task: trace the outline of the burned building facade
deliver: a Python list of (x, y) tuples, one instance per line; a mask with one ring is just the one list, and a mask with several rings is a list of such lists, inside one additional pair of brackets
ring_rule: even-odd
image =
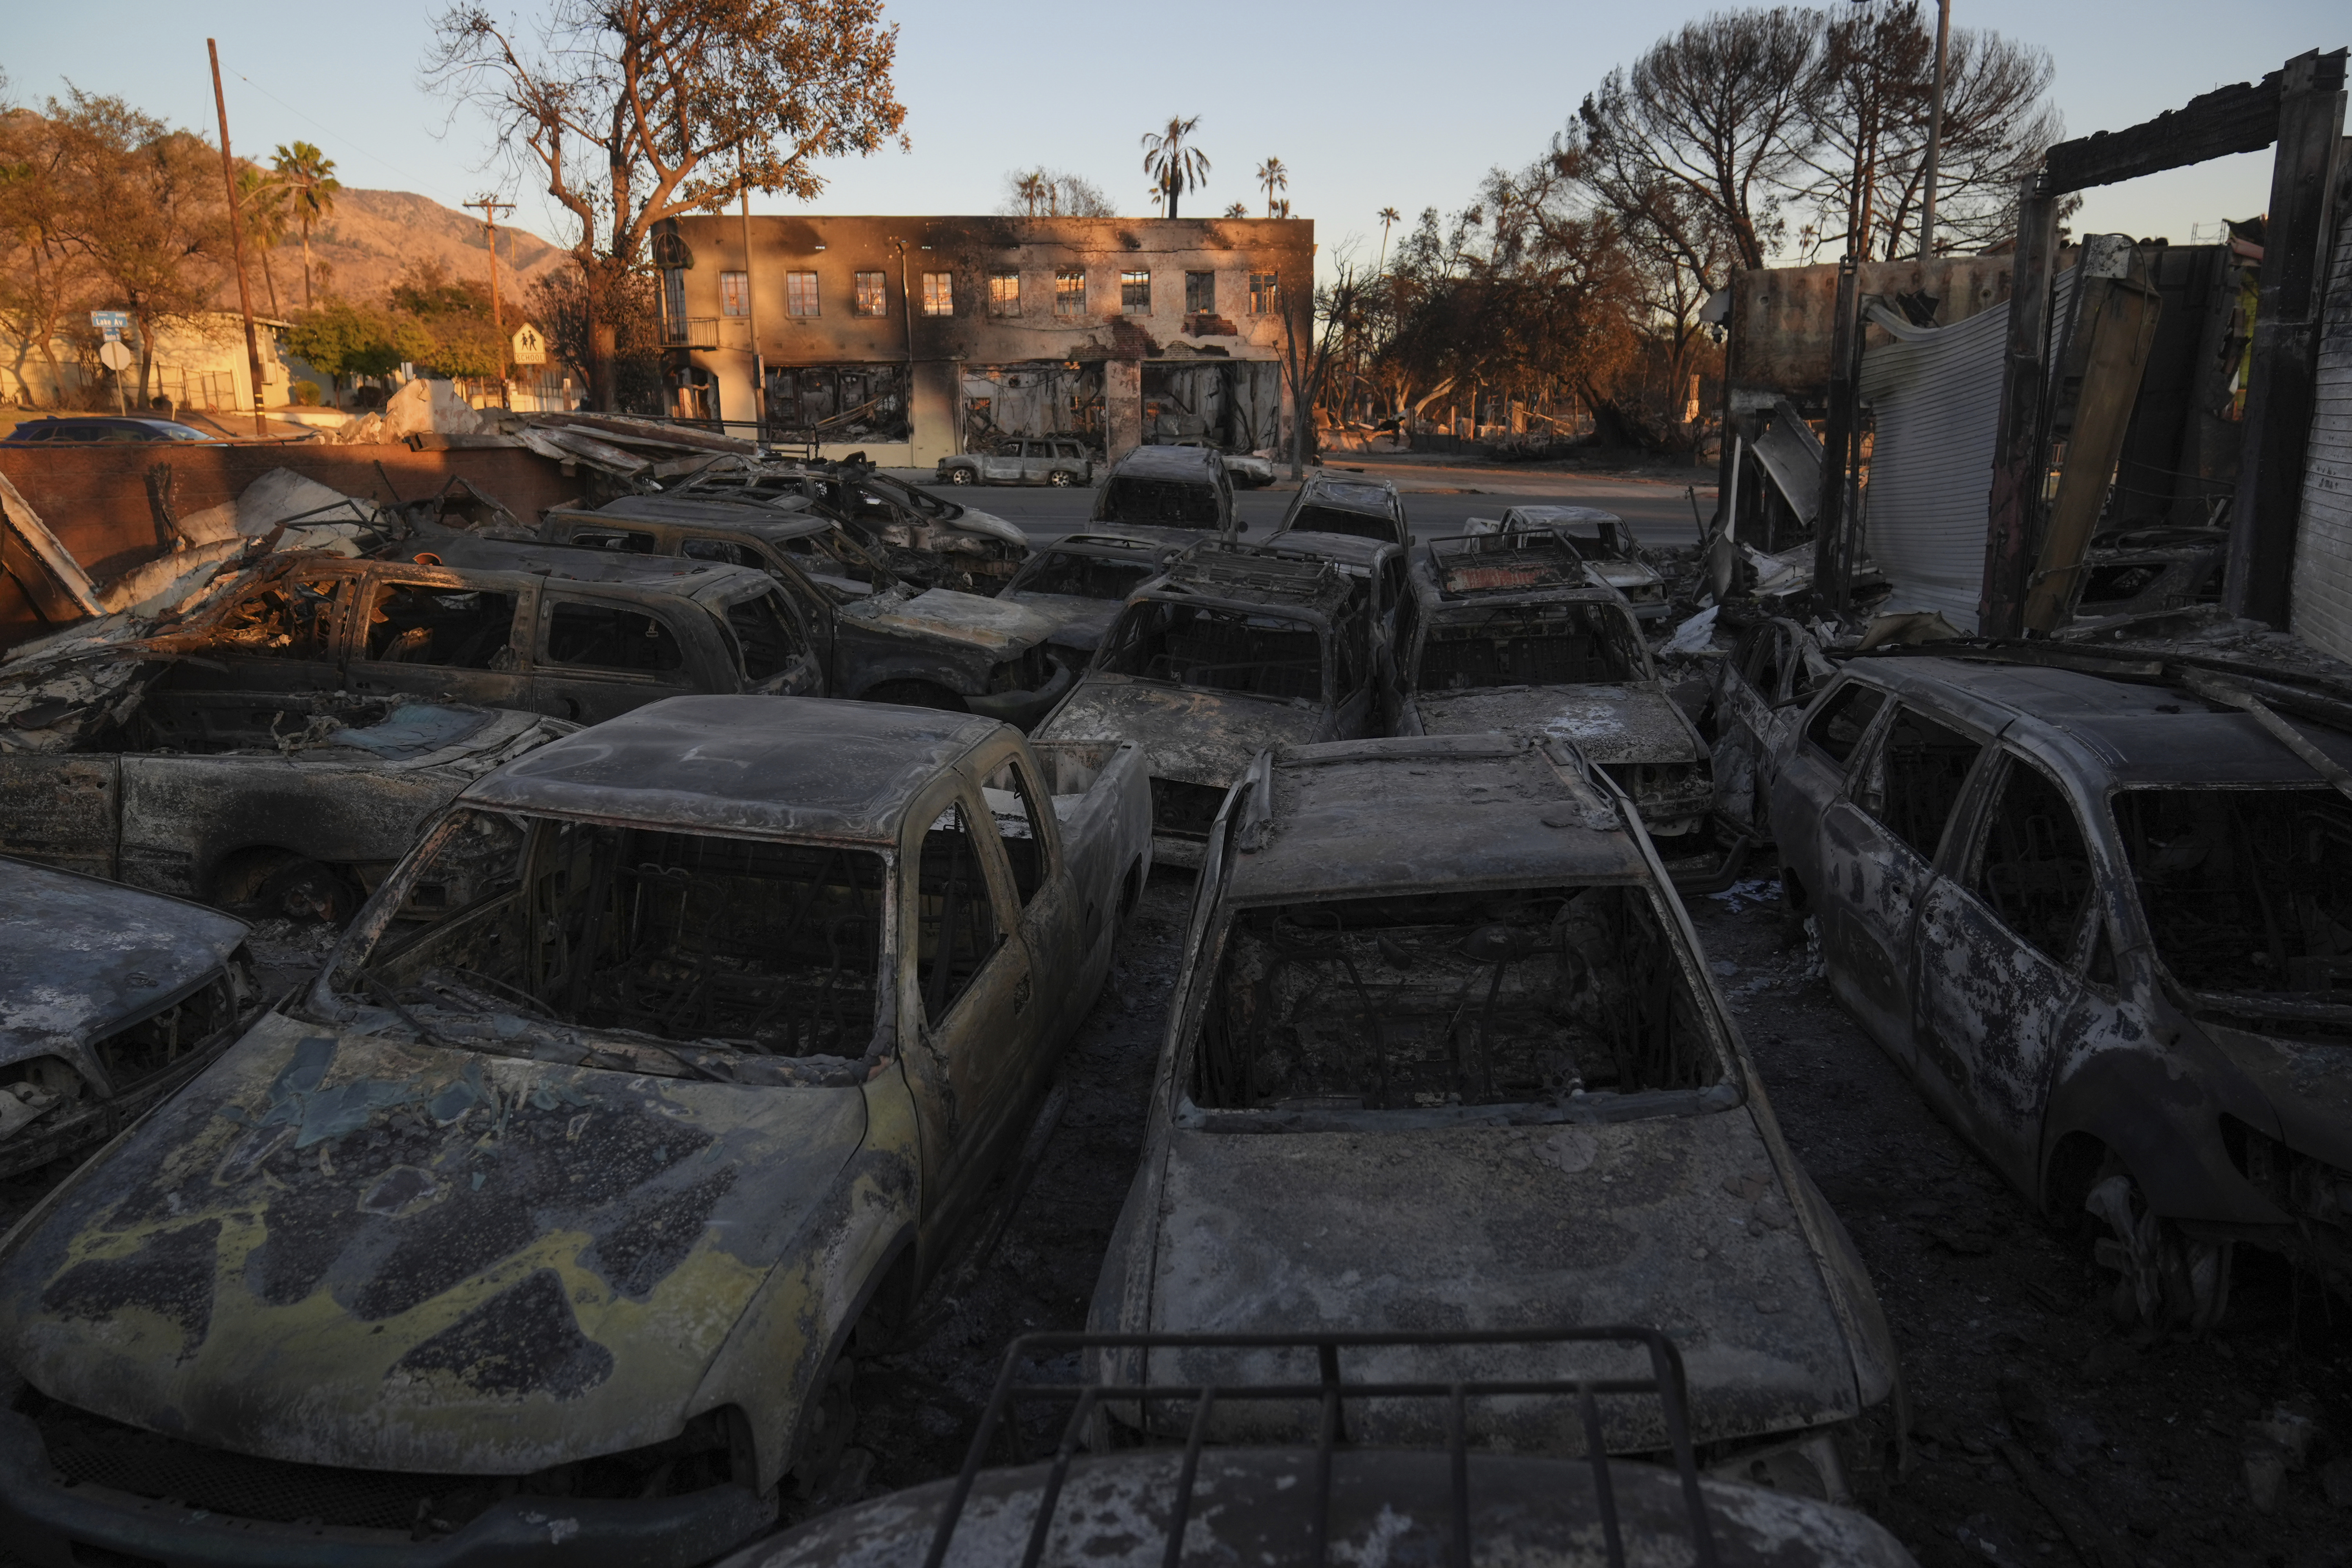
[(661, 275), (667, 412), (830, 448), (864, 450), (878, 463), (923, 466), (1007, 436), (1075, 435), (1111, 458), (1139, 443), (1187, 441), (1242, 451), (1275, 447), (1288, 433), (1289, 396), (1281, 368), (1293, 310), (1310, 310), (1314, 247), (1311, 220), (959, 217), (742, 217), (688, 216), (663, 224), (653, 247)]

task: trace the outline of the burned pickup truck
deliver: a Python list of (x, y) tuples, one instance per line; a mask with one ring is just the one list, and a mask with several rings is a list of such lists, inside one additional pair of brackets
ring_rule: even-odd
[(1611, 774), (1634, 800), (1653, 837), (1690, 842), (1707, 826), (1714, 801), (1708, 749), (1656, 672), (1633, 612), (1615, 590), (1595, 581), (1574, 546), (1546, 531), (1533, 531), (1438, 540), (1416, 552), (1412, 565), (1418, 612), (1402, 672), (1406, 691), (1396, 731), (1403, 735), (1497, 731), (1568, 741)]
[(1010, 521), (888, 476), (855, 456), (843, 461), (778, 464), (721, 459), (669, 490), (672, 495), (767, 504), (795, 498), (807, 500), (849, 530), (901, 578), (922, 588), (952, 588), (986, 595), (997, 593), (1029, 554), (1027, 536)]
[(246, 951), (244, 923), (218, 912), (53, 868), (0, 858), (0, 1178), (17, 1176), (107, 1141), (193, 1078), (239, 1037), (261, 1005)]
[(1230, 786), (1257, 753), (1272, 744), (1353, 738), (1377, 728), (1379, 688), (1370, 578), (1350, 575), (1333, 561), (1297, 558), (1213, 539), (1203, 541), (1127, 604), (1085, 676), (1036, 732), (1054, 741), (1134, 741), (1149, 753), (1155, 834), (1163, 859), (1191, 863)]
[(1782, 745), (1771, 805), (1789, 900), (1815, 923), (1834, 992), (1942, 1116), (2053, 1222), (2073, 1226), (2086, 1210), (2108, 1230), (2096, 1257), (2119, 1275), (2113, 1301), (2126, 1320), (2205, 1328), (2225, 1310), (2234, 1244), (2277, 1249), (2340, 1289), (2352, 1289), (2352, 737), (2211, 686), (2214, 702), (2169, 684), (2128, 684), (2079, 672), (1933, 656), (1849, 659)]
[[(1896, 1355), (1870, 1283), (1849, 1238), (1786, 1144), (1681, 904), (1623, 795), (1570, 747), (1487, 733), (1282, 748), (1255, 762), (1215, 821), (1169, 1015), (1141, 1162), (1102, 1268), (1087, 1326), (1102, 1334), (1392, 1335), (1433, 1326), (1496, 1331), (1536, 1323), (1632, 1324), (1665, 1334), (1685, 1348), (1693, 1437), (1702, 1466), (1842, 1501), (1855, 1468), (1877, 1475), (1894, 1432)], [(1449, 1356), (1404, 1342), (1359, 1352), (1360, 1373), (1375, 1381), (1620, 1377), (1641, 1359), (1594, 1344), (1494, 1345)], [(1586, 1439), (1576, 1423), (1499, 1405), (1471, 1412), (1473, 1441), (1519, 1454), (1579, 1454)], [(1441, 1413), (1366, 1408), (1350, 1418), (1355, 1442), (1426, 1447), (1448, 1440)], [(1223, 1402), (1203, 1417), (1213, 1443), (1299, 1437), (1300, 1405), (1258, 1412)], [(1657, 1453), (1673, 1436), (1654, 1408), (1611, 1421), (1603, 1441), (1612, 1454)], [(1181, 1345), (1153, 1356), (1152, 1382), (1209, 1382), (1209, 1362)], [(1241, 1360), (1239, 1382), (1293, 1382), (1271, 1349)], [(1104, 1375), (1135, 1382), (1131, 1357), (1105, 1349)]]
[(616, 1563), (668, 1568), (706, 1562), (801, 1507), (855, 1432), (848, 1356), (858, 1322), (903, 1315), (1024, 1134), (1061, 1050), (1104, 981), (1118, 925), (1150, 870), (1148, 802), (1138, 752), (1119, 746), (1030, 747), (1011, 729), (968, 716), (847, 702), (714, 697), (667, 701), (547, 745), (474, 784), (377, 891), (300, 1003), (271, 1015), (112, 1151), (68, 1180), (0, 1252), (0, 1354), (16, 1380), (0, 1407), (0, 1539), (41, 1564), (125, 1559), (201, 1564)]

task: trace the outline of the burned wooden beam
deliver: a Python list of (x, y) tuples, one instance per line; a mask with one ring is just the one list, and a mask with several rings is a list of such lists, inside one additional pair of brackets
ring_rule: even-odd
[(1977, 629), (1990, 637), (2020, 636), (2030, 564), (2035, 543), (2049, 404), (2048, 361), (2053, 279), (2055, 272), (2057, 193), (2039, 175), (2027, 178), (2020, 205), (2015, 268), (1989, 513), (1986, 562)]
[[(2122, 131), (2097, 133), (2052, 146), (2044, 165), (2053, 191), (2060, 194), (2120, 182), (2234, 153), (2258, 151), (2272, 144), (2278, 133), (2281, 72), (2273, 71), (2255, 83), (2235, 83), (2192, 99), (2188, 104)], [(2340, 84), (2343, 58), (2340, 51), (2333, 58)]]

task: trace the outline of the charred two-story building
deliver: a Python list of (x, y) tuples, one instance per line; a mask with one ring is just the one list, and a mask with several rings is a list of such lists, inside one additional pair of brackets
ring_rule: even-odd
[(1234, 451), (1272, 447), (1288, 437), (1289, 396), (1281, 370), (1291, 303), (1307, 329), (1315, 250), (1311, 220), (1098, 218), (757, 216), (745, 220), (730, 214), (672, 219), (657, 232), (669, 413), (747, 426), (763, 416), (772, 437), (866, 452), (877, 463), (921, 467), (1003, 436), (1076, 435), (1112, 456), (1139, 443), (1195, 440)]

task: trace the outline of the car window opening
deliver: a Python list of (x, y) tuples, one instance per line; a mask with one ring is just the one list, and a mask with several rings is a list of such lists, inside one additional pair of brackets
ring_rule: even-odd
[[(2284, 995), (2352, 1007), (2352, 803), (2332, 789), (2173, 788), (2127, 788), (2112, 797), (2115, 818), (2156, 951), (2172, 975), (2191, 991)], [(2326, 1032), (2340, 1037), (2348, 1020), (2339, 1016)]]
[(1720, 1080), (1723, 1067), (1700, 1008), (1649, 893), (1635, 887), (1602, 886), (1510, 895), (1487, 892), (1318, 902), (1243, 910), (1235, 917), (1202, 1021), (1191, 1091), (1202, 1108), (1263, 1110), (1399, 1110), (1489, 1104), (1561, 1103), (1580, 1093), (1702, 1089)]
[(1806, 738), (1842, 767), (1847, 763), (1884, 703), (1886, 695), (1878, 689), (1854, 682), (1832, 698), (1806, 728)]
[(743, 676), (751, 682), (762, 682), (782, 674), (804, 651), (796, 626), (784, 612), (778, 595), (771, 591), (740, 600), (727, 607), (726, 621), (738, 640)]
[(992, 815), (984, 826), (972, 821), (961, 802), (943, 814), (926, 833), (921, 851), (918, 888), (918, 966), (924, 1016), (932, 1026), (938, 1026), (974, 982), (1003, 937), (982, 861), (979, 833), (995, 837)]
[(861, 1058), (874, 1035), (887, 863), (875, 852), (546, 819), (528, 823), (478, 811), (459, 821), (418, 865), (399, 915), (359, 958), (352, 987), (363, 999), (396, 1002), (431, 1034), (473, 1040), (451, 1020), (515, 1015), (761, 1056)]
[(1105, 484), (1103, 497), (1095, 513), (1097, 520), (1114, 520), (1132, 523), (1214, 528), (1222, 526), (1216, 490), (1212, 485), (1116, 474)]
[(1515, 685), (1563, 685), (1624, 682), (1642, 679), (1641, 649), (1635, 635), (1615, 605), (1586, 603), (1500, 608), (1471, 616), (1453, 617), (1430, 625), (1420, 656), (1415, 689), (1442, 690)]
[(1983, 747), (1979, 741), (1902, 707), (1892, 722), (1857, 791), (1863, 805), (1924, 859), (1933, 861), (1947, 823), (1959, 799), (1962, 786)]
[(517, 599), (511, 595), (478, 591), (454, 591), (444, 587), (394, 584), (381, 586), (367, 619), (365, 657), (372, 660), (459, 668), (492, 669), (511, 667), (510, 642)]
[(1105, 559), (1073, 552), (1049, 551), (1034, 574), (1019, 586), (1021, 592), (1122, 602), (1155, 573), (1150, 564)]
[(1975, 889), (2005, 925), (2053, 961), (2063, 964), (2073, 960), (2095, 884), (2084, 834), (2065, 795), (2037, 769), (2012, 759), (2008, 764), (1980, 850)]
[(1098, 665), (1103, 671), (1194, 688), (1284, 699), (1321, 700), (1324, 696), (1320, 636), (1312, 623), (1284, 616), (1150, 600), (1128, 608)]
[(548, 658), (556, 663), (636, 672), (668, 673), (683, 668), (683, 652), (672, 630), (656, 616), (601, 605), (559, 602), (552, 606), (547, 639)]
[(1395, 525), (1386, 517), (1330, 506), (1310, 504), (1298, 509), (1288, 526), (1290, 531), (1324, 532), (1385, 541), (1395, 537)]
[(288, 577), (265, 585), (229, 609), (210, 640), (215, 650), (306, 659), (326, 659), (333, 658), (334, 598), (339, 580), (331, 577), (312, 579)]

